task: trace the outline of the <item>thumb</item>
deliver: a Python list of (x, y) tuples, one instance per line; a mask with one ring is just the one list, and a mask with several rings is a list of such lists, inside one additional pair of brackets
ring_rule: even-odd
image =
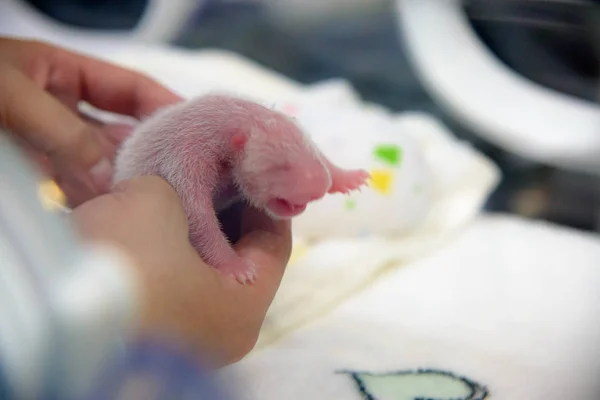
[(242, 256), (251, 259), (258, 268), (258, 278), (247, 291), (253, 297), (253, 301), (260, 301), (266, 310), (276, 293), (286, 268), (291, 252), (292, 242), (290, 221), (275, 221), (260, 211), (247, 206), (242, 221), (242, 237), (235, 245), (236, 252)]
[(149, 197), (145, 200), (151, 200), (156, 199), (157, 202), (165, 202), (162, 200), (168, 200), (167, 203), (176, 202), (180, 203), (180, 200), (174, 188), (164, 179), (155, 175), (144, 175), (133, 178), (119, 181), (114, 184), (111, 190), (112, 193), (118, 193)]
[(133, 207), (132, 213), (141, 213), (141, 215), (152, 216), (156, 219), (165, 219), (170, 226), (181, 226), (187, 229), (187, 220), (180, 197), (175, 190), (167, 181), (160, 177), (151, 175), (147, 175), (117, 182), (112, 188), (110, 195), (128, 207)]
[[(74, 219), (80, 221), (83, 225), (83, 231), (86, 236), (106, 238), (113, 240), (117, 238), (124, 243), (129, 243), (136, 240), (154, 242), (163, 244), (170, 241), (188, 243), (187, 236), (187, 220), (176, 192), (167, 182), (156, 176), (144, 176), (117, 183), (111, 192), (96, 197), (80, 205), (73, 210)], [(132, 231), (138, 233), (132, 237)]]
[(100, 144), (93, 133), (93, 128), (82, 120), (67, 107), (51, 95), (40, 88), (18, 70), (8, 65), (0, 64), (0, 94), (0, 124), (19, 138), (29, 143), (32, 147), (46, 155), (55, 163), (62, 165), (68, 164), (77, 167), (88, 174), (97, 188), (102, 191), (107, 190), (112, 174), (112, 168), (109, 161), (105, 158)]

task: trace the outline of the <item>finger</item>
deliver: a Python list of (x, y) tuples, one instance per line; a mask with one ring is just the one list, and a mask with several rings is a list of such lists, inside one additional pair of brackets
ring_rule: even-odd
[(16, 142), (24, 153), (24, 155), (38, 167), (38, 171), (47, 179), (53, 180), (60, 188), (65, 196), (67, 207), (74, 207), (84, 202), (97, 195), (96, 191), (85, 176), (79, 171), (67, 168), (59, 172), (45, 154), (37, 150), (18, 136)]
[(99, 194), (83, 174), (77, 171), (69, 170), (57, 172), (54, 180), (65, 195), (66, 203), (65, 205), (69, 208), (73, 208), (78, 206), (95, 197)]
[(41, 45), (44, 49), (48, 71), (55, 71), (47, 74), (48, 81), (47, 85), (48, 89), (59, 94), (64, 99), (68, 101), (74, 98), (88, 102), (97, 108), (107, 111), (130, 116), (140, 119), (154, 113), (157, 109), (182, 100), (182, 98), (146, 75), (92, 57), (47, 45)]
[(159, 108), (182, 100), (182, 98), (154, 80), (140, 73), (94, 58), (34, 40), (0, 39), (0, 50), (7, 61), (17, 65), (40, 86), (54, 94), (70, 106), (81, 100), (86, 101), (100, 109), (134, 117), (139, 119), (151, 114)]
[(80, 71), (81, 99), (100, 109), (134, 117), (138, 119), (142, 119), (152, 114), (159, 108), (181, 101), (182, 98), (145, 75), (98, 60), (77, 55), (70, 53), (74, 63), (79, 63)]
[(84, 121), (95, 128), (95, 132), (97, 133), (101, 132), (101, 137), (105, 139), (113, 145), (118, 145), (131, 134), (134, 128), (134, 124), (105, 122), (78, 111), (78, 116)]
[(15, 142), (23, 152), (27, 159), (34, 163), (38, 167), (38, 171), (45, 177), (49, 179), (55, 179), (56, 177), (54, 168), (52, 164), (46, 155), (40, 152), (32, 146), (27, 142), (20, 137), (15, 138)]
[(264, 213), (252, 207), (246, 207), (242, 220), (241, 234), (244, 235), (254, 231), (262, 231), (271, 233), (276, 235), (285, 236), (290, 235), (291, 224), (289, 220), (275, 220), (271, 218)]
[(248, 291), (266, 309), (272, 300), (278, 288), (290, 256), (292, 247), (291, 226), (290, 221), (274, 221), (263, 213), (249, 207), (245, 212), (242, 222), (242, 236), (235, 246), (236, 251), (242, 256), (251, 259), (257, 266), (258, 278)]
[(41, 89), (19, 71), (6, 65), (0, 65), (0, 90), (3, 94), (0, 98), (0, 123), (11, 132), (29, 143), (36, 149), (45, 154), (54, 162), (61, 165), (70, 164), (80, 168), (88, 173), (95, 184), (103, 190), (112, 175), (112, 170), (109, 162), (104, 157), (102, 148), (94, 136), (93, 129), (52, 96)]
[(271, 218), (264, 213), (251, 207), (246, 207), (242, 219), (241, 229), (242, 241), (239, 247), (239, 251), (246, 252), (260, 259), (254, 260), (257, 265), (276, 270), (276, 273), (283, 273), (283, 269), (289, 259), (291, 252), (291, 224), (289, 220), (281, 220), (277, 221)]
[(133, 130), (133, 127), (125, 124), (108, 124), (101, 127), (98, 131), (101, 132), (101, 137), (109, 143), (116, 148), (120, 146), (125, 139), (129, 137)]
[(118, 149), (126, 138), (132, 133), (134, 126), (129, 124), (115, 123), (105, 123), (84, 114), (80, 113), (80, 118), (95, 128), (94, 131), (96, 139), (101, 146), (105, 155), (112, 163), (116, 155)]
[[(53, 180), (62, 189), (67, 201), (66, 206), (70, 207), (74, 207), (84, 202), (97, 195), (97, 192), (86, 177), (81, 171), (70, 168), (64, 168), (58, 172), (55, 167), (46, 154), (39, 151), (21, 137), (17, 137), (16, 142), (30, 161), (31, 160), (38, 168), (38, 170), (45, 178)], [(99, 130), (108, 131), (104, 134), (96, 135), (106, 154), (114, 154), (116, 151), (116, 146), (111, 142), (115, 139), (110, 139), (112, 131), (119, 132), (125, 128), (118, 126), (112, 126), (98, 126)]]
[[(112, 193), (127, 198), (127, 204), (136, 204), (140, 212), (155, 216), (163, 216), (165, 220), (169, 221), (169, 226), (184, 226), (186, 231), (187, 229), (187, 219), (179, 196), (173, 187), (165, 180), (159, 176), (151, 175), (147, 175), (117, 182), (112, 188)], [(187, 242), (187, 231), (186, 233), (185, 232)]]

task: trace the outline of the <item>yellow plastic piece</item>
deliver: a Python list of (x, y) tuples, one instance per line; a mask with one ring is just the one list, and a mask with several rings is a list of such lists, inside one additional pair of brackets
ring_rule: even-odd
[(391, 194), (392, 188), (393, 178), (393, 174), (391, 171), (384, 169), (376, 169), (371, 171), (370, 176), (371, 174), (370, 186), (376, 191), (384, 195), (388, 195)]
[(38, 192), (43, 206), (47, 209), (51, 211), (55, 211), (66, 207), (66, 198), (64, 194), (58, 185), (54, 181), (50, 180), (41, 183)]

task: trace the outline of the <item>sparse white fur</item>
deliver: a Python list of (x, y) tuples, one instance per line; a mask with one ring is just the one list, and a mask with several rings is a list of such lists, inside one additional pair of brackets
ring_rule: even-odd
[(274, 218), (289, 218), (304, 210), (307, 204), (322, 197), (328, 192), (345, 192), (356, 189), (366, 182), (367, 172), (341, 170), (329, 162), (318, 149), (315, 143), (295, 123), (291, 117), (247, 100), (218, 94), (211, 94), (169, 106), (142, 121), (119, 150), (116, 158), (114, 182), (145, 175), (159, 175), (170, 183), (179, 194), (189, 222), (191, 242), (206, 262), (219, 269), (230, 273), (241, 281), (253, 280), (255, 272), (253, 263), (237, 255), (221, 231), (216, 213), (240, 198)]

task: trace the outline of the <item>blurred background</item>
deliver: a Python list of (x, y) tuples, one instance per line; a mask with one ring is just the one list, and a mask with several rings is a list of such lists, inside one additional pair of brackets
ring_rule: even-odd
[[(472, 143), (495, 161), (503, 171), (503, 181), (488, 201), (487, 210), (509, 212), (587, 230), (600, 231), (600, 125), (596, 125), (600, 95), (600, 0), (407, 0), (403, 1), (381, 0), (154, 0), (2, 0), (13, 4), (20, 3), (33, 12), (67, 26), (92, 31), (124, 32), (141, 29), (146, 40), (168, 42), (187, 49), (220, 48), (234, 51), (302, 83), (313, 83), (329, 78), (341, 77), (349, 80), (367, 101), (378, 103), (394, 111), (421, 110), (434, 114), (450, 127), (456, 135)], [(437, 81), (418, 69), (427, 63), (426, 52), (416, 55), (420, 63), (412, 62), (410, 53), (420, 48), (419, 25), (425, 33), (444, 28), (432, 24), (433, 20), (414, 21), (408, 38), (404, 24), (439, 5), (443, 8), (453, 7), (454, 18), (474, 33), (475, 45), (492, 56), (505, 73), (517, 75), (524, 88), (532, 82), (543, 88), (539, 104), (550, 101), (566, 102), (565, 113), (572, 111), (573, 122), (554, 131), (537, 132), (531, 137), (513, 137), (510, 142), (502, 141), (503, 129), (511, 129), (524, 119), (540, 119), (539, 130), (552, 130), (553, 125), (541, 123), (548, 117), (543, 111), (510, 121), (505, 115), (501, 101), (494, 110), (494, 90), (488, 91), (492, 106), (486, 112), (499, 118), (488, 127), (476, 118), (470, 118), (446, 97), (435, 95)], [(478, 79), (488, 82), (482, 70), (471, 75), (475, 86)], [(573, 146), (562, 153), (560, 147), (572, 138)], [(583, 151), (587, 159), (583, 161), (577, 151)], [(469, 82), (464, 82), (466, 92), (470, 91)]]

